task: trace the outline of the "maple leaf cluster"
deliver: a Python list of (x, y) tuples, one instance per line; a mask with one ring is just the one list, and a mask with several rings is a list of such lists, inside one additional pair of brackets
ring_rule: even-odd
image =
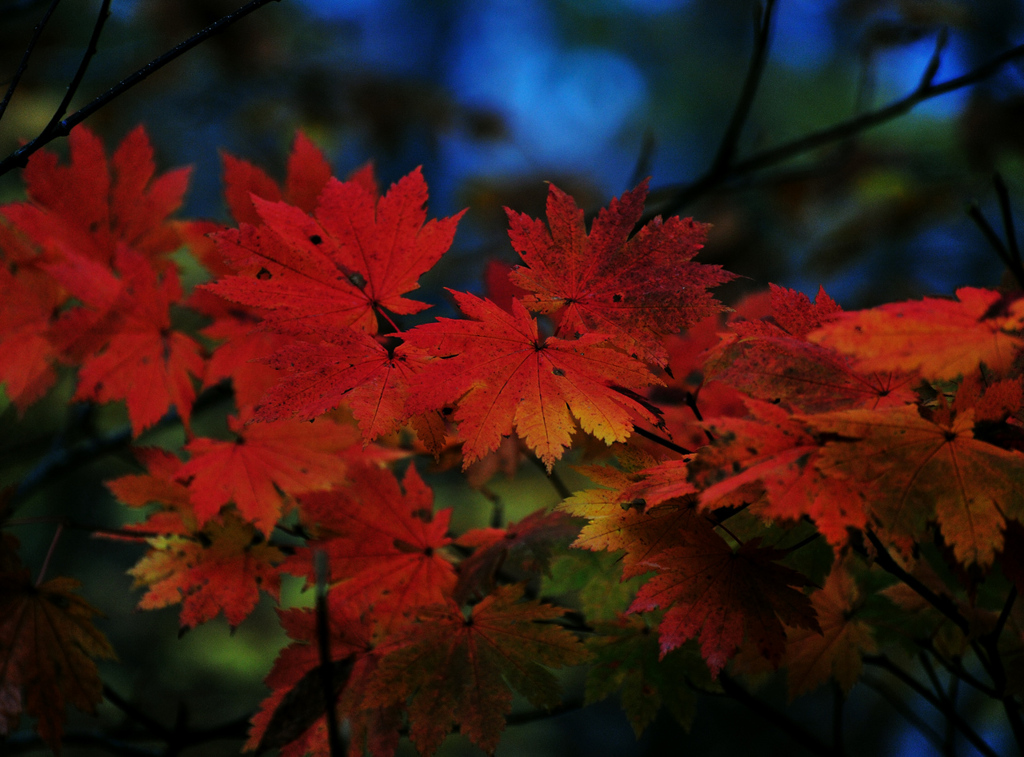
[[(537, 708), (557, 707), (561, 688), (552, 669), (588, 663), (587, 702), (618, 693), (638, 735), (663, 705), (684, 725), (693, 718), (695, 690), (715, 689), (724, 670), (754, 679), (766, 669), (787, 669), (791, 697), (833, 680), (848, 691), (890, 630), (870, 621), (879, 601), (915, 617), (937, 611), (895, 587), (872, 597), (884, 565), (927, 585), (932, 562), (961, 577), (962, 587), (934, 589), (954, 607), (930, 619), (935, 635), (950, 618), (973, 618), (956, 627), (961, 646), (996, 627), (1018, 654), (1024, 648), (1023, 621), (974, 601), (983, 582), (1023, 584), (1012, 557), (1024, 534), (1024, 298), (968, 287), (955, 296), (845, 312), (821, 290), (815, 299), (774, 285), (727, 311), (708, 290), (736, 277), (718, 266), (695, 262), (709, 228), (686, 218), (655, 219), (641, 227), (647, 182), (609, 203), (589, 225), (571, 197), (550, 186), (545, 222), (508, 210), (509, 239), (522, 264), (489, 268), (487, 296), (447, 290), (462, 317), (414, 318), (430, 305), (409, 295), (451, 247), (461, 215), (427, 220), (427, 184), (418, 168), (382, 193), (369, 166), (340, 181), (309, 138), (297, 136), (282, 185), (249, 162), (224, 155), (225, 197), (235, 225), (170, 220), (187, 187), (187, 169), (156, 175), (151, 146), (140, 127), (108, 159), (97, 138), (80, 126), (72, 132), (68, 164), (41, 150), (25, 168), (27, 201), (0, 207), (0, 381), (21, 413), (64, 376), (76, 382), (75, 401), (124, 401), (134, 440), (157, 424), (180, 420), (187, 440), (178, 450), (136, 445), (139, 470), (106, 483), (121, 504), (145, 512), (121, 534), (146, 545), (131, 573), (144, 610), (179, 604), (183, 630), (224, 615), (232, 628), (245, 621), (265, 593), (277, 601), (284, 576), (298, 576), (317, 596), (317, 607), (278, 610), (289, 639), (266, 679), (271, 693), (253, 720), (247, 749), (279, 748), (286, 757), (328, 752), (325, 680), (335, 712), (350, 723), (351, 754), (392, 755), (404, 733), (423, 754), (433, 754), (453, 728), (493, 753), (517, 691)], [(0, 570), (0, 736), (27, 711), (48, 743), (59, 746), (66, 701), (91, 712), (101, 695), (95, 662), (114, 655), (67, 577), (34, 584), (5, 535)], [(427, 473), (459, 465), (478, 488), (499, 468), (511, 474), (528, 455), (551, 475), (568, 450), (595, 485), (514, 523), (453, 533), (450, 507), (436, 506)], [(197, 436), (191, 425), (200, 394), (228, 385), (236, 405), (221, 436)], [(210, 274), (188, 294), (181, 283), (181, 249)], [(58, 653), (69, 663), (45, 666)]]

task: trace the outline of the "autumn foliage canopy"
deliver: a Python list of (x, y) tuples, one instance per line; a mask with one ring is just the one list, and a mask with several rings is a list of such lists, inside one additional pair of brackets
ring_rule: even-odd
[[(727, 309), (711, 291), (736, 276), (696, 259), (710, 228), (689, 218), (656, 218), (642, 225), (647, 182), (611, 201), (589, 224), (574, 199), (551, 184), (544, 219), (507, 209), (514, 268), (495, 263), (483, 292), (446, 291), (452, 317), (428, 318), (418, 282), (450, 248), (461, 216), (428, 219), (426, 180), (418, 168), (383, 191), (369, 166), (340, 181), (308, 137), (297, 136), (282, 185), (246, 161), (224, 155), (224, 183), (234, 226), (175, 219), (189, 180), (187, 168), (158, 174), (146, 132), (137, 128), (110, 154), (81, 126), (71, 133), (68, 160), (40, 150), (23, 170), (27, 200), (0, 207), (0, 381), (19, 412), (41, 399), (67, 372), (77, 372), (74, 402), (125, 403), (133, 439), (171, 418), (187, 429), (183, 449), (135, 445), (138, 472), (106, 482), (114, 497), (137, 515), (117, 536), (140, 545), (132, 576), (142, 610), (179, 605), (182, 630), (224, 615), (232, 627), (243, 623), (264, 594), (278, 599), (283, 575), (303, 577), (318, 602), (278, 612), (290, 640), (265, 678), (271, 693), (252, 719), (246, 750), (326, 754), (335, 720), (346, 723), (351, 754), (392, 755), (404, 736), (427, 756), (455, 729), (489, 753), (496, 749), (517, 692), (538, 709), (560, 706), (559, 668), (586, 665), (586, 702), (616, 695), (638, 735), (663, 708), (688, 725), (698, 696), (784, 669), (792, 699), (832, 681), (846, 692), (858, 682), (864, 657), (926, 641), (954, 668), (974, 649), (1012, 721), (1024, 691), (1024, 613), (1012, 597), (1024, 590), (1024, 301), (1019, 292), (965, 287), (950, 296), (848, 312), (821, 290), (814, 299), (776, 285)], [(92, 712), (103, 694), (95, 661), (116, 657), (71, 577), (31, 577), (9, 528), (0, 532), (0, 733), (11, 733), (24, 713), (54, 750), (60, 746), (67, 704)], [(461, 469), (476, 488), (532, 459), (553, 479), (570, 464), (593, 483), (517, 522), (456, 532), (428, 482), (438, 471)], [(225, 434), (212, 439), (192, 432), (193, 409), (210, 393), (230, 387), (234, 403)], [(210, 275), (189, 289), (180, 282), (181, 255), (193, 256)]]

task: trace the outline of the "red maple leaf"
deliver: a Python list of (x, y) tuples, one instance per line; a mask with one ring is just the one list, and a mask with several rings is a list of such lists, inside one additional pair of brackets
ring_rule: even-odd
[(823, 324), (832, 322), (840, 316), (839, 306), (821, 290), (814, 303), (801, 293), (770, 284), (771, 316), (762, 320), (732, 320), (729, 325), (732, 331), (711, 353), (704, 366), (704, 375), (709, 379), (717, 379), (758, 399), (784, 403), (797, 411), (816, 412), (859, 406), (891, 406), (916, 401), (916, 396), (908, 387), (912, 374), (890, 371), (869, 373), (855, 370), (848, 358), (832, 350), (806, 341), (806, 335)]
[(181, 243), (176, 227), (166, 219), (180, 206), (188, 183), (189, 168), (177, 169), (155, 178), (153, 151), (143, 126), (137, 127), (125, 137), (109, 162), (99, 139), (83, 126), (77, 126), (69, 135), (70, 163), (62, 166), (54, 153), (42, 149), (30, 157), (23, 173), (30, 202), (5, 206), (2, 212), (19, 230), (40, 246), (51, 246), (109, 264), (119, 244), (125, 244), (150, 258), (174, 250)]
[(288, 160), (286, 177), (283, 191), (276, 181), (255, 165), (225, 153), (222, 157), (224, 168), (223, 176), (225, 199), (235, 222), (256, 225), (261, 224), (261, 219), (252, 202), (252, 196), (271, 201), (284, 201), (309, 213), (314, 212), (319, 196), (331, 177), (330, 165), (315, 144), (300, 130), (296, 134)]
[(192, 457), (178, 472), (177, 477), (188, 484), (196, 517), (201, 526), (217, 515), (222, 507), (231, 501), (244, 518), (253, 522), (264, 535), (269, 534), (288, 507), (286, 496), (329, 487), (343, 479), (349, 461), (340, 453), (355, 444), (355, 430), (322, 418), (314, 425), (297, 421), (280, 421), (272, 423), (246, 425), (239, 418), (229, 418), (229, 428), (238, 437), (233, 441), (198, 438), (185, 445)]
[(259, 309), (272, 329), (295, 334), (322, 333), (352, 327), (374, 334), (377, 330), (377, 314), (387, 310), (400, 315), (418, 312), (429, 305), (401, 296), (418, 287), (418, 277), (431, 268), (451, 244), (460, 215), (425, 223), (427, 187), (418, 168), (394, 185), (381, 199), (368, 191), (365, 181), (340, 182), (331, 178), (321, 194), (313, 218), (296, 206), (251, 197), (262, 224), (258, 227), (246, 225), (214, 235), (221, 251), (237, 268), (252, 267), (253, 275), (226, 277), (205, 287), (230, 300)]
[(543, 313), (559, 312), (559, 336), (594, 332), (604, 334), (628, 352), (663, 364), (667, 357), (659, 338), (687, 327), (723, 308), (706, 290), (736, 277), (718, 267), (691, 261), (702, 246), (708, 226), (676, 217), (663, 221), (658, 216), (630, 238), (632, 230), (641, 217), (648, 187), (647, 180), (600, 211), (587, 235), (583, 214), (572, 198), (551, 184), (547, 204), (547, 224), (507, 209), (512, 244), (529, 267), (516, 269), (511, 276), (513, 283), (534, 293), (523, 300), (529, 309)]
[(439, 408), (458, 401), (454, 416), (463, 440), (464, 467), (497, 448), (502, 437), (515, 431), (550, 469), (570, 444), (576, 418), (584, 430), (609, 444), (626, 439), (632, 429), (631, 414), (657, 424), (659, 419), (647, 407), (619, 389), (635, 392), (658, 381), (643, 363), (602, 344), (607, 339), (593, 333), (571, 341), (553, 337), (541, 340), (536, 323), (517, 299), (510, 314), (488, 300), (450, 290), (468, 320), (441, 319), (406, 332), (406, 341), (444, 360), (433, 361), (420, 376), (420, 385), (408, 403), (412, 413)]
[(155, 423), (174, 405), (187, 427), (195, 395), (191, 377), (202, 377), (204, 362), (201, 347), (190, 337), (171, 327), (170, 306), (181, 300), (181, 287), (173, 267), (159, 273), (145, 257), (122, 245), (114, 259), (114, 272), (87, 258), (69, 254), (61, 261), (46, 266), (47, 271), (85, 305), (65, 312), (54, 327), (54, 338), (70, 359), (82, 361), (75, 398), (99, 401), (125, 400), (134, 436)]
[(296, 341), (280, 347), (265, 363), (278, 371), (279, 380), (263, 397), (254, 416), (256, 420), (271, 420), (296, 416), (309, 420), (344, 402), (349, 407), (357, 421), (364, 440), (370, 441), (398, 429), (408, 417), (406, 402), (411, 387), (425, 367), (427, 356), (425, 350), (400, 342), (398, 337), (375, 337), (350, 329), (327, 336), (317, 342)]
[(386, 630), (401, 616), (408, 615), (419, 607), (440, 602), (451, 592), (456, 580), (454, 567), (441, 551), (451, 541), (447, 534), (451, 509), (433, 513), (433, 494), (416, 472), (415, 466), (410, 465), (400, 487), (390, 470), (364, 466), (354, 467), (349, 474), (350, 484), (327, 492), (314, 492), (300, 497), (300, 516), (320, 538), (287, 562), (285, 569), (314, 581), (312, 550), (323, 548), (328, 555), (331, 581), (344, 581), (333, 590), (359, 607), (373, 607), (374, 616)]
[[(280, 652), (265, 682), (272, 692), (252, 719), (252, 726), (245, 749), (260, 752), (280, 747), (282, 757), (303, 757), (308, 754), (328, 754), (329, 744), (325, 717), (323, 668), (318, 642), (316, 614), (311, 609), (278, 610), (282, 626), (292, 642)], [(328, 656), (338, 715), (348, 719), (351, 731), (350, 754), (364, 754), (364, 747), (375, 757), (390, 757), (398, 746), (401, 715), (399, 706), (367, 706), (366, 702), (379, 658), (375, 649), (372, 624), (354, 611), (347, 597), (332, 589), (326, 596), (329, 646)]]

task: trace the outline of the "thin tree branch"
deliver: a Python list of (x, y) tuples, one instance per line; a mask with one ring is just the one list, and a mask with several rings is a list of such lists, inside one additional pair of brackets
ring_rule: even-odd
[(1019, 252), (1015, 258), (987, 220), (976, 202), (970, 202), (967, 208), (967, 214), (978, 227), (989, 244), (993, 248), (997, 255), (1014, 277), (1020, 287), (1024, 288), (1024, 267), (1019, 258)]
[(787, 734), (791, 738), (812, 753), (826, 757), (834, 757), (834, 750), (797, 722), (789, 717), (785, 712), (778, 710), (752, 694), (735, 681), (727, 674), (723, 672), (719, 676), (718, 681), (727, 695)]
[(767, 0), (761, 10), (759, 5), (754, 7), (761, 11), (756, 19), (756, 37), (747, 73), (738, 99), (708, 173), (725, 173), (735, 156), (743, 128), (749, 116), (765, 67), (770, 39), (771, 24), (776, 0)]
[(993, 75), (1009, 62), (1024, 57), (1024, 43), (1006, 50), (968, 72), (938, 84), (930, 83), (916, 88), (904, 97), (878, 109), (864, 113), (829, 127), (816, 131), (773, 148), (766, 149), (740, 161), (734, 162), (722, 170), (716, 171), (709, 170), (702, 176), (688, 185), (676, 188), (665, 188), (657, 193), (669, 196), (663, 204), (648, 211), (642, 222), (646, 222), (656, 215), (672, 215), (719, 185), (777, 164), (820, 147), (838, 142), (885, 123), (905, 114), (922, 102), (979, 82)]
[(56, 109), (50, 120), (40, 134), (46, 134), (56, 127), (65, 114), (85, 75), (91, 62), (97, 51), (99, 39), (106, 22), (110, 14), (109, 10), (111, 0), (103, 0), (87, 46), (76, 72), (68, 86), (64, 97)]
[[(968, 722), (955, 710), (912, 676), (897, 665), (885, 655), (866, 655), (863, 659), (863, 663), (885, 670), (913, 690), (932, 705), (948, 720), (954, 724), (975, 747), (980, 752), (987, 757), (998, 757), (997, 753), (982, 739)], [(938, 745), (941, 750), (942, 741), (940, 737)]]
[(347, 750), (342, 741), (336, 709), (336, 694), (331, 655), (329, 610), (327, 604), (327, 594), (329, 574), (327, 553), (322, 549), (316, 549), (313, 556), (315, 565), (316, 591), (315, 610), (317, 639), (320, 662), (320, 669), (326, 719), (328, 742), (331, 757), (345, 757)]
[(534, 710), (518, 713), (510, 713), (506, 718), (506, 726), (515, 726), (527, 724), (559, 716), (565, 713), (581, 709), (587, 706), (585, 700), (580, 697), (565, 700), (553, 708), (542, 710)]
[(105, 699), (120, 710), (132, 721), (140, 725), (152, 734), (156, 738), (163, 741), (169, 741), (172, 734), (171, 730), (143, 712), (121, 696), (104, 682), (102, 692)]
[(104, 106), (171, 62), (212, 36), (223, 31), (241, 19), (263, 6), (281, 0), (252, 0), (235, 11), (224, 16), (153, 60), (106, 91), (84, 106), (39, 135), (0, 161), (0, 177), (16, 167), (23, 167), (29, 157), (54, 139), (67, 136), (73, 128)]
[(549, 472), (544, 462), (538, 456), (530, 454), (529, 456), (531, 460), (544, 474), (562, 500), (571, 497), (573, 493), (568, 487), (554, 468)]
[(1021, 252), (1017, 240), (1011, 204), (1007, 187), (1000, 173), (996, 172), (993, 177), (993, 184), (998, 197), (1009, 254), (1014, 263), (1021, 273), (1021, 279), (1017, 282), (1024, 288), (1024, 263), (1022, 263)]
[(949, 619), (967, 635), (969, 632), (969, 622), (960, 612), (952, 600), (945, 596), (936, 594), (919, 580), (898, 565), (872, 530), (866, 529), (864, 533), (875, 548), (877, 554), (875, 560), (879, 566), (902, 581)]
[(962, 663), (958, 659), (948, 660), (936, 650), (930, 640), (917, 640), (916, 643), (929, 653), (953, 676), (963, 681), (982, 693), (994, 699), (1001, 699), (1000, 694), (991, 686), (981, 681), (963, 667)]
[(899, 714), (913, 727), (920, 733), (939, 751), (943, 748), (943, 737), (938, 733), (905, 703), (902, 698), (897, 695), (881, 682), (870, 676), (862, 676), (861, 681), (878, 694)]
[(35, 27), (31, 38), (24, 52), (18, 67), (0, 104), (0, 121), (4, 115), (23, 74), (27, 70), (28, 62), (40, 37), (43, 30), (59, 4), (61, 0), (53, 0), (40, 21)]

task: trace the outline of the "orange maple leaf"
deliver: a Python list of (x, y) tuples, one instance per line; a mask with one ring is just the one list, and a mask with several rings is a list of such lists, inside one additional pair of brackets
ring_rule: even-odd
[(972, 373), (982, 364), (999, 373), (1009, 367), (1024, 342), (1017, 333), (1024, 327), (1024, 299), (1006, 300), (996, 291), (966, 287), (956, 290), (958, 300), (929, 298), (918, 301), (888, 304), (867, 310), (844, 313), (834, 321), (809, 334), (809, 340), (854, 356), (859, 369), (865, 371), (919, 371), (926, 380), (951, 379)]
[(1006, 519), (1024, 521), (1024, 453), (1005, 449), (975, 438), (972, 409), (954, 414), (947, 409), (924, 414), (915, 406), (879, 410), (852, 410), (808, 416), (804, 420), (819, 433), (838, 434), (845, 439), (826, 443), (815, 465), (825, 474), (853, 483), (861, 490), (871, 518), (885, 532), (898, 538), (918, 539), (929, 521), (937, 520), (944, 537), (961, 563), (989, 566), (1001, 548)]
[(719, 266), (696, 263), (691, 260), (702, 247), (708, 226), (686, 218), (654, 219), (630, 238), (632, 230), (642, 215), (647, 189), (647, 180), (600, 211), (587, 235), (583, 213), (571, 198), (551, 183), (547, 203), (547, 224), (506, 208), (512, 244), (529, 267), (519, 267), (510, 275), (513, 283), (535, 294), (523, 298), (527, 308), (540, 313), (559, 313), (559, 336), (594, 332), (604, 334), (628, 352), (662, 364), (668, 358), (659, 338), (687, 327), (724, 308), (706, 290), (736, 278)]
[(630, 415), (637, 415), (657, 425), (658, 419), (651, 410), (619, 389), (635, 391), (659, 382), (644, 364), (602, 344), (606, 338), (591, 333), (573, 341), (552, 337), (540, 339), (537, 324), (516, 299), (510, 314), (488, 300), (451, 290), (462, 312), (474, 320), (439, 319), (405, 333), (406, 341), (444, 360), (436, 360), (420, 374), (420, 386), (409, 399), (409, 408), (414, 414), (458, 402), (454, 416), (463, 440), (464, 467), (497, 448), (502, 437), (515, 431), (550, 469), (570, 444), (577, 418), (583, 430), (608, 443), (625, 440), (633, 428)]
[(187, 536), (168, 535), (146, 539), (151, 549), (128, 573), (134, 577), (133, 588), (146, 587), (146, 592), (138, 604), (139, 609), (155, 609), (182, 602), (180, 621), (182, 628), (191, 628), (211, 620), (223, 611), (232, 628), (236, 627), (255, 609), (261, 589), (277, 600), (280, 588), (280, 576), (275, 567), (286, 558), (278, 548), (266, 543), (251, 524), (240, 519), (236, 513), (229, 512), (222, 515), (222, 522), (211, 521), (200, 531)]

